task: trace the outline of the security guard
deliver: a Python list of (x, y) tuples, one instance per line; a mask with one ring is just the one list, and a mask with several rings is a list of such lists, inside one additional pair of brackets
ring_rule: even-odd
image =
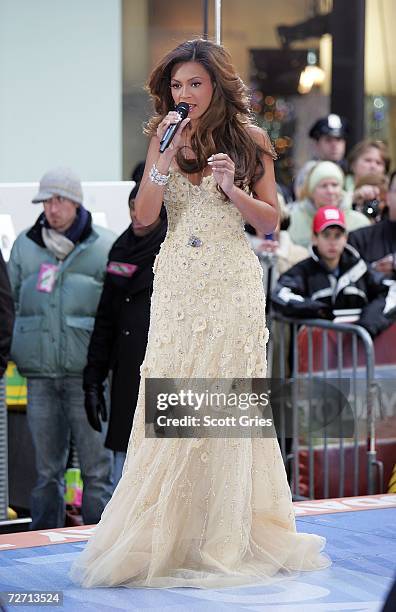
[(315, 162), (319, 160), (336, 162), (345, 172), (346, 168), (345, 152), (346, 140), (349, 130), (349, 126), (346, 119), (336, 114), (329, 114), (328, 116), (318, 119), (312, 126), (309, 132), (309, 136), (314, 142), (314, 157), (304, 164), (296, 176), (294, 183), (294, 188), (296, 199), (300, 199), (302, 189), (306, 176), (313, 166)]

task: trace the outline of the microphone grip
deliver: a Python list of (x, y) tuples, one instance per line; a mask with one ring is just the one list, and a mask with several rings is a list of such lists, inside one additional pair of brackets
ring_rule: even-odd
[(176, 107), (176, 111), (180, 117), (180, 121), (174, 124), (169, 125), (164, 134), (160, 142), (160, 153), (163, 153), (172, 141), (180, 125), (181, 121), (185, 119), (188, 115), (189, 109), (189, 105), (184, 102), (180, 102)]
[(168, 147), (172, 141), (176, 133), (179, 126), (179, 123), (175, 123), (177, 124), (172, 124), (168, 127), (163, 136), (160, 142), (160, 153), (163, 153)]

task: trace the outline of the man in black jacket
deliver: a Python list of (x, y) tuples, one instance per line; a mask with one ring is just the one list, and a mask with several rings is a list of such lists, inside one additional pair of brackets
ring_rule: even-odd
[(366, 329), (374, 337), (393, 323), (396, 317), (395, 285), (386, 283), (383, 276), (370, 268), (353, 248), (346, 244), (347, 236), (343, 212), (333, 207), (323, 207), (318, 210), (313, 220), (314, 244), (311, 251), (311, 257), (295, 265), (280, 277), (272, 298), (273, 307), (286, 316), (306, 318), (322, 318), (331, 319), (345, 314), (354, 315), (356, 323)]
[(14, 320), (14, 304), (9, 280), (5, 263), (0, 250), (0, 377), (3, 377), (7, 364), (11, 343)]
[(356, 230), (349, 235), (348, 241), (359, 253), (364, 260), (372, 264), (372, 267), (379, 272), (383, 273), (389, 279), (396, 280), (396, 172), (393, 172), (390, 179), (389, 189), (386, 198), (388, 212), (387, 217), (375, 224)]
[(161, 212), (160, 218), (150, 226), (142, 226), (136, 220), (134, 210), (134, 201), (138, 188), (137, 184), (129, 196), (129, 201), (132, 223), (128, 228), (116, 241), (110, 251), (106, 275), (88, 351), (88, 361), (84, 371), (83, 382), (85, 393), (85, 407), (89, 422), (95, 430), (101, 431), (101, 420), (108, 420), (104, 392), (104, 383), (111, 370), (111, 407), (109, 423), (105, 445), (114, 451), (114, 485), (118, 484), (125, 458), (138, 396), (140, 381), (140, 367), (143, 361), (146, 349), (149, 324), (151, 290), (153, 279), (152, 269), (155, 257), (165, 236), (167, 227), (165, 208)]

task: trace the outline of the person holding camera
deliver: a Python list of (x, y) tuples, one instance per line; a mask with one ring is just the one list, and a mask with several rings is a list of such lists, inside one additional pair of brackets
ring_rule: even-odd
[(356, 191), (359, 192), (361, 187), (363, 189), (363, 193), (367, 191), (367, 198), (365, 199), (361, 198), (353, 203), (353, 209), (358, 211), (365, 215), (369, 220), (371, 224), (380, 222), (386, 210), (386, 195), (388, 190), (389, 182), (388, 177), (383, 174), (372, 173), (370, 174), (361, 176), (356, 183)]
[(384, 176), (389, 172), (390, 166), (390, 158), (388, 148), (386, 144), (379, 140), (367, 139), (359, 142), (352, 148), (347, 158), (349, 174), (347, 174), (345, 181), (345, 189), (352, 194), (352, 200), (355, 205), (361, 205), (364, 201), (373, 200), (379, 195), (379, 191), (378, 186), (363, 182), (363, 177), (370, 175)]
[(375, 270), (382, 273), (389, 279), (396, 280), (396, 170), (391, 175), (388, 190), (384, 196), (386, 207), (383, 211), (383, 215), (382, 220), (367, 227), (358, 229), (350, 234), (348, 241), (360, 254), (365, 261), (371, 264)]

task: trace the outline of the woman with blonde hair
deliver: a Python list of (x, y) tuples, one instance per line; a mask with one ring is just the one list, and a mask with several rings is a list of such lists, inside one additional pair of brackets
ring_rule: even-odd
[(292, 205), (291, 220), (288, 231), (293, 242), (307, 248), (311, 245), (313, 219), (318, 209), (323, 206), (333, 206), (341, 208), (345, 215), (347, 230), (351, 231), (369, 225), (369, 220), (362, 213), (352, 210), (349, 196), (343, 191), (344, 175), (339, 166), (329, 161), (323, 161), (317, 163), (311, 170), (306, 179), (302, 194), (303, 199)]
[[(154, 266), (155, 274), (148, 345), (141, 371), (142, 381), (123, 475), (92, 539), (73, 567), (72, 577), (85, 587), (118, 585), (156, 587), (188, 586), (206, 588), (265, 582), (276, 574), (299, 569), (311, 570), (329, 566), (329, 560), (321, 552), (325, 540), (319, 536), (296, 533), (291, 495), (276, 437), (199, 437), (197, 424), (192, 437), (150, 439), (145, 437), (145, 379), (231, 379), (237, 382), (266, 376), (265, 346), (267, 341), (261, 268), (244, 235), (244, 219), (266, 234), (274, 231), (279, 219), (273, 168), (273, 151), (267, 136), (252, 124), (246, 89), (224, 48), (207, 40), (185, 41), (161, 60), (149, 79), (149, 90), (154, 101), (155, 113), (147, 128), (151, 139), (141, 186), (136, 201), (136, 215), (143, 224), (150, 224), (158, 217), (163, 200), (168, 213), (168, 232)], [(170, 124), (181, 123), (171, 144), (161, 154), (159, 145)], [(188, 116), (182, 121), (173, 108), (182, 102), (188, 105)]]

